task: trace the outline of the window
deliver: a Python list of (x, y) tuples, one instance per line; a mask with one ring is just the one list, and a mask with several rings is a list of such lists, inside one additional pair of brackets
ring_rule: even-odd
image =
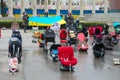
[(65, 4), (68, 5), (68, 3)]
[(44, 0), (41, 0), (41, 4), (44, 5)]
[(48, 0), (48, 5), (50, 5), (50, 0)]
[(53, 5), (55, 5), (55, 2), (53, 2)]
[(37, 0), (36, 3), (38, 6), (40, 2), (40, 0)]
[(31, 2), (29, 2), (29, 5), (31, 5)]

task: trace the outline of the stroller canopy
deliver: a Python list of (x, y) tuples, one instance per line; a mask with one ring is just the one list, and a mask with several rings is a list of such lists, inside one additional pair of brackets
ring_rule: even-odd
[(120, 26), (120, 22), (114, 22), (113, 25), (115, 27)]
[(60, 39), (66, 39), (67, 35), (67, 33), (65, 29), (61, 29), (60, 32)]
[(55, 34), (53, 30), (51, 29), (47, 29), (45, 33), (45, 37), (55, 37)]

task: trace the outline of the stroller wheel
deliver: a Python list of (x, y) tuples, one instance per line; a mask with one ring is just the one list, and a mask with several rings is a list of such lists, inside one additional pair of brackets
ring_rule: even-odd
[(32, 43), (34, 43), (34, 40), (32, 40)]

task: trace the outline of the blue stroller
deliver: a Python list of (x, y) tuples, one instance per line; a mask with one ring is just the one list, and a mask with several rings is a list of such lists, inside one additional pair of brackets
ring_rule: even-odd
[(51, 44), (50, 51), (50, 56), (52, 57), (54, 62), (57, 62), (58, 60), (58, 47), (62, 47), (61, 46), (60, 44), (53, 44), (52, 46)]

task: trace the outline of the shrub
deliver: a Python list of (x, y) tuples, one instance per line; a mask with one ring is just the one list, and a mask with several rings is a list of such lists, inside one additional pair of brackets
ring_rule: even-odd
[[(90, 27), (98, 25), (103, 25), (105, 23), (101, 22), (80, 22), (83, 26), (84, 27)], [(11, 27), (12, 22), (16, 22), (14, 21), (9, 21), (11, 20), (7, 21), (0, 21), (0, 28), (4, 27), (8, 28), (12, 28)], [(22, 27), (23, 29), (22, 25), (22, 21), (15, 21), (19, 23), (21, 29)]]
[(14, 22), (18, 22), (21, 29), (22, 27), (22, 21), (0, 21), (0, 28), (4, 27), (9, 28), (11, 28), (11, 24)]

